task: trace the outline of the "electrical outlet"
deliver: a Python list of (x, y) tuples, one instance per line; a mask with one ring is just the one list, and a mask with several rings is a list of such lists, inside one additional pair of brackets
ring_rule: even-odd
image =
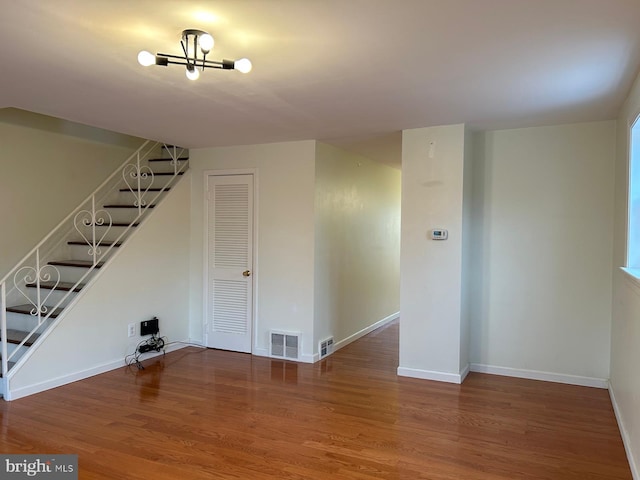
[(128, 337), (134, 337), (135, 335), (135, 323), (130, 323), (128, 326)]

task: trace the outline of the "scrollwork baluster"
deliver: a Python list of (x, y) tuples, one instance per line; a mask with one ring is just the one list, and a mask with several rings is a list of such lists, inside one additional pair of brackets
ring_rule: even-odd
[[(142, 212), (142, 209), (147, 205), (144, 197), (151, 187), (153, 183), (154, 177), (153, 171), (147, 166), (141, 166), (139, 155), (136, 163), (127, 165), (123, 170), (123, 178), (128, 188), (134, 195), (134, 206), (138, 207), (139, 216)], [(143, 189), (140, 181), (150, 179), (147, 189)], [(129, 179), (135, 180), (135, 186), (130, 183)]]
[[(170, 164), (174, 169), (174, 177), (177, 176), (180, 169), (180, 156), (184, 153), (184, 149), (182, 149), (178, 152), (177, 148), (174, 144), (171, 149), (167, 148), (170, 158), (171, 156)], [(167, 145), (164, 146), (167, 147)]]
[[(40, 252), (36, 249), (36, 263), (35, 267), (29, 266), (24, 266), (17, 270), (14, 276), (14, 284), (16, 288), (33, 307), (29, 312), (31, 316), (38, 316), (38, 325), (42, 324), (44, 315), (45, 317), (50, 313), (46, 303), (49, 298), (57, 288), (60, 282), (60, 274), (57, 268), (52, 265), (41, 265), (40, 260)], [(36, 300), (35, 303), (24, 289), (20, 285), (33, 284), (36, 290)], [(42, 299), (42, 282), (50, 282), (55, 279), (48, 289), (49, 293)]]
[[(112, 217), (105, 209), (96, 210), (95, 201), (95, 195), (92, 200), (91, 210), (82, 210), (77, 213), (74, 218), (74, 226), (85, 242), (89, 247), (88, 253), (92, 258), (94, 267), (98, 263), (99, 257), (102, 253), (101, 245), (112, 227)], [(96, 227), (106, 226), (103, 234), (99, 239), (96, 233)], [(91, 229), (90, 239), (85, 235), (82, 227), (87, 227)]]

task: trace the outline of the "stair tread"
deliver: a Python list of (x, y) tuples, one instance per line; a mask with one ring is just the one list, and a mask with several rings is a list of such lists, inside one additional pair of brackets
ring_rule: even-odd
[(138, 222), (131, 224), (127, 222), (114, 222), (109, 225), (110, 224), (100, 225), (96, 225), (97, 228), (104, 227), (102, 228), (119, 227), (127, 227), (132, 226), (130, 227), (135, 227), (140, 226)]
[[(145, 189), (142, 191), (147, 192), (154, 192), (169, 191), (171, 187), (161, 188), (157, 188), (153, 188)], [(136, 193), (131, 190), (132, 189), (127, 188), (122, 188), (118, 191), (123, 192)]]
[[(106, 247), (111, 246), (118, 247), (122, 245), (122, 242), (103, 241), (96, 245), (99, 247), (102, 246)], [(70, 245), (74, 245), (91, 246), (93, 246), (84, 241), (68, 241), (67, 244)]]
[[(24, 304), (22, 305), (10, 306), (5, 309), (9, 312), (23, 314), (29, 314), (34, 307), (32, 304)], [(63, 308), (57, 308), (51, 313), (50, 318), (55, 318), (62, 312)], [(53, 307), (47, 306), (48, 312)]]
[[(59, 266), (79, 267), (82, 268), (89, 268), (93, 267), (93, 262), (85, 260), (63, 260), (61, 261), (53, 261), (49, 262), (50, 265)], [(104, 262), (98, 262), (95, 266), (95, 268), (101, 268), (104, 264)]]
[[(169, 162), (173, 160), (172, 158), (152, 158), (147, 161), (149, 162)], [(185, 161), (189, 160), (189, 159), (188, 155), (187, 157), (180, 157), (176, 160), (181, 161)]]
[[(138, 206), (132, 205), (114, 204), (110, 204), (108, 205), (104, 205), (104, 208), (131, 208), (138, 209)], [(144, 209), (147, 208), (153, 208), (156, 206), (153, 204), (151, 205), (141, 207)]]
[(176, 174), (173, 172), (153, 172), (153, 175), (156, 176), (165, 176), (184, 175), (184, 172), (182, 171)]
[[(29, 332), (13, 329), (7, 329), (7, 342), (13, 344), (20, 344), (29, 334)], [(39, 338), (40, 334), (35, 333), (23, 344), (26, 346), (31, 346)]]
[[(75, 285), (75, 283), (69, 282), (58, 282), (56, 286), (56, 282), (41, 282), (39, 287), (46, 289), (54, 289), (60, 291), (70, 291), (73, 289), (74, 292), (78, 292), (86, 285), (82, 284)], [(25, 286), (31, 288), (36, 288), (36, 283), (29, 283)]]

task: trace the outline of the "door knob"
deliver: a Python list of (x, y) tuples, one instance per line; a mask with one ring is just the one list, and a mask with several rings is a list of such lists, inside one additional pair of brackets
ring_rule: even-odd
[(249, 277), (251, 275), (251, 271), (249, 270), (247, 270), (243, 272), (243, 276), (245, 277)]

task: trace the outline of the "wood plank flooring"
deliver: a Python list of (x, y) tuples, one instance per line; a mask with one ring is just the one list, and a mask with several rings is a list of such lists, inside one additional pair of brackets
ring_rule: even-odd
[(607, 391), (589, 388), (471, 373), (462, 386), (396, 377), (398, 325), (394, 323), (355, 342), (315, 365), (290, 363), (236, 353), (193, 348), (183, 349), (145, 362), (146, 369), (124, 368), (13, 402), (0, 402), (0, 453), (78, 453), (80, 479), (361, 479), (462, 479), (466, 480), (559, 479), (632, 479)]

